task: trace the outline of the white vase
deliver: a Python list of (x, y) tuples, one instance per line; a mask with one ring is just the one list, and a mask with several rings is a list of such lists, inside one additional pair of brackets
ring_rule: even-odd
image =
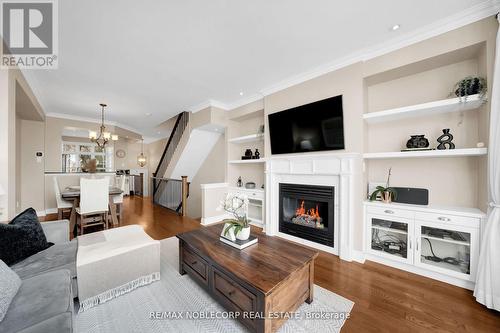
[(238, 234), (236, 236), (237, 239), (240, 240), (247, 240), (249, 238), (250, 234), (250, 226), (249, 226), (245, 228), (244, 228), (238, 232)]

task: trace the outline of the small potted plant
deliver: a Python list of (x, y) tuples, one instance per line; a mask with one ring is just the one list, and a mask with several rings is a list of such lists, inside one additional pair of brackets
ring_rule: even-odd
[(234, 234), (237, 239), (242, 240), (247, 240), (250, 235), (250, 227), (249, 222), (247, 217), (248, 207), (248, 196), (241, 194), (234, 194), (228, 193), (225, 198), (221, 203), (221, 208), (225, 211), (233, 215), (235, 218), (222, 220), (225, 222), (223, 233), (224, 237), (230, 237), (231, 234)]
[(472, 95), (479, 94), (481, 99), (484, 99), (487, 91), (487, 84), (485, 79), (480, 77), (467, 76), (455, 84), (452, 94), (462, 99), (466, 102), (467, 101), (467, 97)]
[(382, 202), (387, 203), (391, 203), (393, 199), (397, 197), (397, 193), (395, 189), (389, 186), (391, 173), (392, 172), (392, 168), (390, 168), (388, 172), (388, 176), (386, 186), (377, 186), (374, 192), (370, 195), (370, 199), (371, 201), (375, 201), (376, 200), (378, 195), (380, 194), (381, 196)]

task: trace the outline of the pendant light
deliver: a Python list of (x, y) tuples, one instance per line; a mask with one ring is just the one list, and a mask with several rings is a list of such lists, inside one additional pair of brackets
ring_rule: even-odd
[(140, 167), (144, 167), (146, 165), (147, 161), (147, 159), (145, 155), (144, 156), (143, 143), (143, 138), (141, 141), (141, 152), (138, 156), (137, 158), (137, 162)]
[(110, 139), (114, 141), (118, 140), (118, 135), (113, 135), (109, 132), (106, 131), (106, 128), (104, 122), (104, 110), (107, 105), (103, 103), (102, 103), (98, 105), (100, 105), (102, 109), (101, 112), (101, 124), (99, 134), (98, 133), (94, 131), (90, 131), (89, 133), (89, 137), (91, 141), (91, 142), (95, 143), (99, 147), (103, 149), (107, 143)]

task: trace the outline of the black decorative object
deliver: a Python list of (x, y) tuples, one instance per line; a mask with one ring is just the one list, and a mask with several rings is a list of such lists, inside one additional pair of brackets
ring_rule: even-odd
[(252, 158), (256, 159), (260, 159), (260, 153), (258, 149), (255, 149), (254, 157)]
[(237, 187), (241, 187), (243, 186), (243, 182), (242, 181), (241, 176), (239, 176), (237, 182)]
[(8, 224), (0, 223), (0, 260), (4, 261), (9, 266), (23, 260), (32, 255), (44, 250), (53, 245), (53, 243), (48, 243), (35, 211), (33, 208), (28, 208), (17, 216)]
[(437, 147), (438, 150), (453, 149), (455, 149), (455, 146), (453, 142), (452, 144), (453, 136), (450, 132), (449, 134), (450, 129), (443, 129), (443, 134), (436, 140), (440, 143)]
[(429, 142), (427, 138), (425, 138), (425, 135), (411, 135), (411, 138), (407, 141), (406, 146), (406, 147), (410, 149), (417, 148), (425, 148), (429, 147)]
[(242, 159), (244, 160), (251, 159), (253, 158), (253, 153), (251, 149), (246, 149), (244, 155), (243, 157), (242, 155)]

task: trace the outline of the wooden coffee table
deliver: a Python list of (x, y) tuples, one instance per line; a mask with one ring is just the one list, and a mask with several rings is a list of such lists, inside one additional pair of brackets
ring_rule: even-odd
[(204, 288), (229, 311), (236, 312), (240, 321), (251, 330), (257, 332), (275, 332), (287, 319), (286, 313), (295, 311), (304, 302), (312, 303), (313, 299), (314, 261), (318, 254), (317, 251), (274, 237), (270, 237), (253, 230), (251, 234), (259, 238), (258, 243), (240, 251), (221, 242), (219, 238), (223, 225), (216, 225), (177, 235), (179, 239), (179, 270), (182, 275), (187, 273)]

